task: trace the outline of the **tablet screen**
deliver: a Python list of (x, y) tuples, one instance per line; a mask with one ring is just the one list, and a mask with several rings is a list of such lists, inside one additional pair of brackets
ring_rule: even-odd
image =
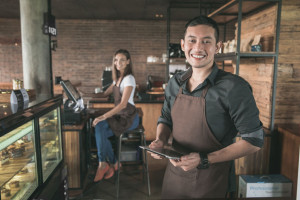
[(169, 159), (177, 159), (177, 160), (181, 158), (184, 154), (178, 152), (174, 150), (164, 148), (154, 149), (149, 148), (149, 146), (141, 146), (139, 147), (148, 151), (159, 155), (165, 157)]

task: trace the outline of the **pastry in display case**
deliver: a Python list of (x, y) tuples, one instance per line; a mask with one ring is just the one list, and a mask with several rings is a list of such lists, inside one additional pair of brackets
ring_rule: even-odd
[(58, 116), (59, 110), (60, 109), (55, 109), (39, 118), (40, 132), (41, 154), (42, 159), (43, 181), (45, 182), (51, 173), (57, 165), (61, 162), (62, 158), (62, 153), (61, 132), (60, 120)]
[(1, 199), (28, 199), (36, 189), (38, 186), (36, 156), (35, 151), (34, 128), (34, 124), (33, 119), (6, 134), (0, 137), (0, 157), (1, 155), (0, 174)]

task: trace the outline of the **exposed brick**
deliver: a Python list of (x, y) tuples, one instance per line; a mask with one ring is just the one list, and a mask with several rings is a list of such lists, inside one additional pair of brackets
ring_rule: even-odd
[[(89, 92), (93, 92), (95, 87), (101, 86), (101, 80), (102, 72), (107, 66), (111, 66), (112, 62), (112, 56), (115, 51), (121, 48), (127, 49), (131, 53), (133, 64), (133, 68), (137, 83), (141, 88), (145, 88), (146, 84), (146, 79), (149, 74), (154, 76), (156, 80), (165, 80), (165, 65), (154, 65), (148, 66), (146, 62), (149, 55), (161, 57), (163, 53), (166, 53), (167, 25), (166, 21), (153, 21), (107, 20), (56, 20), (57, 32), (58, 36), (51, 39), (57, 40), (58, 46), (56, 51), (52, 51), (52, 65), (53, 77), (60, 76), (65, 79), (82, 83), (80, 89)], [(21, 46), (14, 46), (13, 41), (21, 41), (20, 21), (16, 19), (0, 19), (0, 63), (1, 69), (0, 78), (0, 82), (10, 82), (14, 78), (23, 79), (22, 59)], [(172, 21), (171, 26), (171, 43), (179, 43), (183, 33), (183, 28), (186, 22), (184, 21)]]

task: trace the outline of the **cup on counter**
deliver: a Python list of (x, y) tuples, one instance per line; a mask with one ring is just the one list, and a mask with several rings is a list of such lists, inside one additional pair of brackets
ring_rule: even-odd
[(167, 85), (167, 83), (166, 83), (162, 84), (162, 86), (163, 89), (164, 91)]
[(102, 92), (101, 88), (97, 87), (96, 89), (95, 87), (95, 94)]

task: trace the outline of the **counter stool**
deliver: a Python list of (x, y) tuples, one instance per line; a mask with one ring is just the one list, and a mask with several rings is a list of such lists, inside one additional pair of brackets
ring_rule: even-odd
[[(140, 138), (140, 144), (142, 145), (146, 145), (146, 141), (144, 133), (144, 129), (141, 123), (136, 129), (122, 133), (118, 138), (117, 148), (118, 165), (118, 169), (116, 175), (116, 182), (117, 198), (119, 198), (119, 188), (120, 168), (121, 156), (122, 146), (122, 141), (128, 141), (133, 140), (137, 138)], [(148, 168), (147, 154), (145, 150), (143, 150), (142, 162), (143, 168), (143, 180), (145, 180), (145, 175), (147, 179), (148, 193), (149, 197), (151, 195), (150, 188), (150, 184)]]

